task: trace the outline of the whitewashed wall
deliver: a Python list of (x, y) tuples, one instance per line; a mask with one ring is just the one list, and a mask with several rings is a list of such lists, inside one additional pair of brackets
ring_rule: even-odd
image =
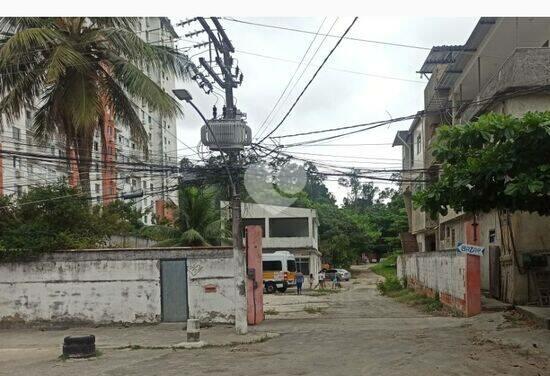
[[(15, 263), (0, 263), (0, 324), (42, 321), (88, 323), (102, 323), (127, 322), (132, 323), (159, 322), (161, 317), (160, 259), (187, 259), (188, 269), (188, 295), (189, 317), (212, 322), (234, 322), (234, 307), (235, 283), (233, 278), (234, 268), (231, 248), (208, 248), (202, 249), (178, 248), (174, 249), (140, 249), (61, 251), (45, 255), (39, 261)], [(207, 286), (211, 287), (208, 292), (204, 291)]]
[(459, 299), (464, 299), (466, 292), (466, 257), (463, 255), (458, 255), (454, 252), (431, 252), (429, 253), (417, 253), (399, 256), (397, 264), (397, 275), (400, 280), (406, 279), (410, 283), (442, 293), (452, 296)]

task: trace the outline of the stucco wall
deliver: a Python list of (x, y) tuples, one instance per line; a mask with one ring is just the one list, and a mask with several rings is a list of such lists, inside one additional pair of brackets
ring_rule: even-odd
[[(397, 275), (399, 279), (407, 281), (407, 286), (413, 288), (419, 292), (433, 297), (438, 296), (441, 302), (458, 310), (469, 316), (479, 313), (480, 307), (479, 262), (479, 257), (460, 255), (453, 252), (430, 252), (428, 253), (417, 253), (399, 256), (397, 264)], [(472, 306), (472, 297), (475, 301)], [(477, 283), (473, 280), (477, 277)]]
[(45, 255), (38, 261), (19, 263), (0, 263), (0, 321), (4, 323), (17, 322), (50, 321), (102, 323), (124, 322), (137, 323), (161, 321), (161, 297), (160, 264), (162, 259), (186, 259), (188, 268), (187, 276), (189, 317), (212, 322), (234, 322), (234, 307), (235, 283), (233, 277), (233, 268), (232, 250), (228, 248), (195, 249), (180, 248), (176, 249), (160, 249), (60, 251)]

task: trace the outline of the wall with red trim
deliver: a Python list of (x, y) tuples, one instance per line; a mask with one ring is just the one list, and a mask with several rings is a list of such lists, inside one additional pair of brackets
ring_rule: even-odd
[(475, 315), (481, 312), (481, 299), (480, 256), (458, 254), (452, 251), (446, 252), (415, 253), (399, 256), (397, 264), (397, 275), (402, 280), (406, 280), (407, 286), (422, 294), (432, 297), (439, 296), (440, 301), (444, 304), (463, 313), (467, 317)]

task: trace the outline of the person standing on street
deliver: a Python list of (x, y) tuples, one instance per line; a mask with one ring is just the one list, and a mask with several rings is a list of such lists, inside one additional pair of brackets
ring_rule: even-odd
[(325, 274), (323, 270), (320, 270), (318, 273), (318, 283), (316, 287), (323, 288), (324, 290), (325, 286), (324, 282), (325, 278)]
[(303, 282), (304, 282), (304, 276), (302, 272), (300, 271), (299, 270), (296, 274), (296, 280), (297, 294), (300, 295), (301, 295)]
[(313, 273), (310, 273), (309, 276), (309, 289), (312, 290), (313, 288), (314, 281), (314, 277)]

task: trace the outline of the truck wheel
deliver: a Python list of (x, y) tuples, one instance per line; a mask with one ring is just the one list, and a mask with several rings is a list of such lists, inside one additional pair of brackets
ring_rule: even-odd
[(267, 282), (265, 286), (266, 292), (270, 294), (275, 292), (277, 289), (276, 285), (273, 283), (271, 282)]

